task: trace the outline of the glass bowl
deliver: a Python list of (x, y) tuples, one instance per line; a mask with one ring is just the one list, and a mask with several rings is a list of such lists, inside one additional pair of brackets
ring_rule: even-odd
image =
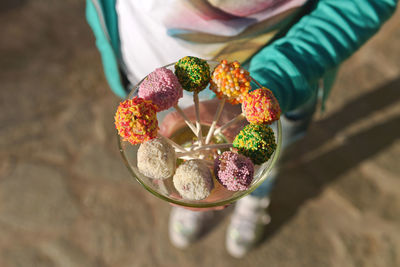
[[(133, 177), (148, 191), (157, 197), (165, 201), (181, 206), (193, 208), (207, 208), (227, 205), (247, 195), (253, 191), (267, 179), (272, 168), (276, 164), (281, 149), (282, 129), (280, 119), (270, 125), (275, 134), (275, 140), (277, 145), (276, 149), (268, 161), (260, 165), (255, 165), (254, 179), (248, 189), (243, 191), (229, 191), (213, 177), (214, 187), (209, 197), (202, 200), (191, 200), (183, 199), (175, 188), (172, 181), (172, 177), (165, 180), (152, 179), (144, 175), (138, 170), (137, 163), (137, 152), (140, 145), (133, 145), (118, 136), (118, 142), (120, 151), (124, 162)], [(172, 140), (184, 147), (193, 142), (195, 136), (181, 118), (181, 121), (175, 123), (176, 126), (168, 136)], [(199, 93), (200, 113), (202, 116), (209, 111), (203, 108), (214, 102), (220, 101), (216, 97), (208, 87)], [(245, 119), (234, 131), (231, 127), (213, 138), (213, 143), (224, 143), (228, 142), (232, 143), (234, 135), (243, 127), (243, 123), (248, 124)], [(178, 106), (188, 114), (194, 109), (193, 93), (184, 90), (184, 95), (179, 101)], [(157, 113), (158, 124), (160, 128), (170, 124), (169, 118), (173, 117), (177, 118), (180, 116), (170, 116), (176, 114), (175, 108)], [(235, 106), (238, 111), (234, 114), (231, 108), (227, 108), (227, 102), (222, 112), (221, 119), (223, 116), (227, 120), (234, 117), (240, 113), (240, 104)], [(207, 133), (212, 119), (201, 120), (203, 138)], [(141, 80), (126, 98), (130, 99), (137, 96), (139, 86), (143, 80)], [(211, 71), (220, 63), (215, 61), (207, 61)], [(251, 84), (252, 89), (257, 89), (262, 87), (258, 82), (252, 79)], [(174, 71), (174, 63), (164, 66)], [(216, 151), (219, 154), (228, 149)], [(193, 115), (190, 119), (195, 122)], [(213, 117), (214, 113), (209, 115)], [(215, 102), (215, 106), (219, 105)]]

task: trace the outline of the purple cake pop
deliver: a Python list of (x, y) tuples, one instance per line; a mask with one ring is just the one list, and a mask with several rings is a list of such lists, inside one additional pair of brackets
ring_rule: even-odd
[(158, 111), (162, 111), (168, 109), (173, 106), (177, 104), (179, 99), (183, 96), (183, 91), (182, 87), (174, 73), (170, 70), (166, 68), (162, 67), (156, 69), (152, 72), (144, 79), (139, 88), (138, 95), (142, 98), (146, 100), (150, 100), (158, 107)]
[(243, 155), (239, 154), (229, 151), (225, 151), (219, 156), (215, 159), (214, 164), (214, 173), (218, 181), (225, 187), (230, 191), (242, 191), (248, 189), (253, 179), (254, 173), (254, 166), (251, 160)]

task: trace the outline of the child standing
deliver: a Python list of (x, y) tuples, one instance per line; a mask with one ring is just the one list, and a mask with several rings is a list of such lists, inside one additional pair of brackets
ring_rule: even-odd
[[(319, 85), (323, 84), (320, 96), (323, 104), (333, 83), (335, 70), (363, 44), (374, 35), (395, 10), (396, 0), (360, 0), (348, 1), (326, 0), (188, 0), (150, 0), (146, 1), (128, 0), (87, 0), (87, 19), (94, 32), (101, 55), (106, 76), (112, 90), (120, 97), (125, 97), (131, 87), (155, 68), (174, 62), (187, 55), (216, 60), (225, 59), (229, 61), (237, 60), (245, 64), (253, 77), (264, 86), (272, 90), (279, 101), (282, 110), (283, 138), (284, 146), (288, 146), (303, 136), (316, 108)], [(269, 203), (268, 197), (275, 179), (270, 179), (250, 195), (238, 201), (228, 229), (226, 243), (228, 251), (234, 256), (241, 257), (255, 244), (269, 220), (266, 210)], [(195, 241), (212, 211), (196, 212), (174, 207), (170, 217), (170, 239), (177, 247), (184, 247)]]

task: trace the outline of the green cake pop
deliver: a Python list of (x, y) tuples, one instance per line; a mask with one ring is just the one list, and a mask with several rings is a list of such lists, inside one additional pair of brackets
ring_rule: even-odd
[(233, 142), (233, 147), (237, 148), (239, 153), (244, 155), (250, 158), (254, 164), (258, 164), (259, 165), (267, 161), (271, 156), (275, 150), (277, 145), (276, 145), (274, 133), (272, 129), (268, 126), (264, 124), (254, 125), (256, 124), (250, 124), (245, 126), (235, 138)]
[(210, 80), (210, 67), (206, 61), (199, 58), (190, 56), (187, 56), (180, 59), (175, 65), (175, 73), (180, 83), (185, 90), (192, 92), (199, 92), (206, 88)]

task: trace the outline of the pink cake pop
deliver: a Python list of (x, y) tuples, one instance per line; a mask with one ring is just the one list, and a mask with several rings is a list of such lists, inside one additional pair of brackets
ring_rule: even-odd
[(182, 87), (174, 73), (170, 70), (166, 68), (162, 67), (156, 69), (147, 76), (140, 85), (138, 95), (142, 98), (146, 100), (151, 100), (157, 107), (159, 112), (168, 109), (173, 106), (177, 105), (178, 101), (183, 95), (183, 91)]
[(250, 159), (242, 155), (229, 151), (225, 151), (219, 156), (215, 159), (214, 164), (214, 173), (218, 181), (226, 188), (231, 191), (242, 191), (248, 189), (253, 179), (254, 173), (254, 165)]

